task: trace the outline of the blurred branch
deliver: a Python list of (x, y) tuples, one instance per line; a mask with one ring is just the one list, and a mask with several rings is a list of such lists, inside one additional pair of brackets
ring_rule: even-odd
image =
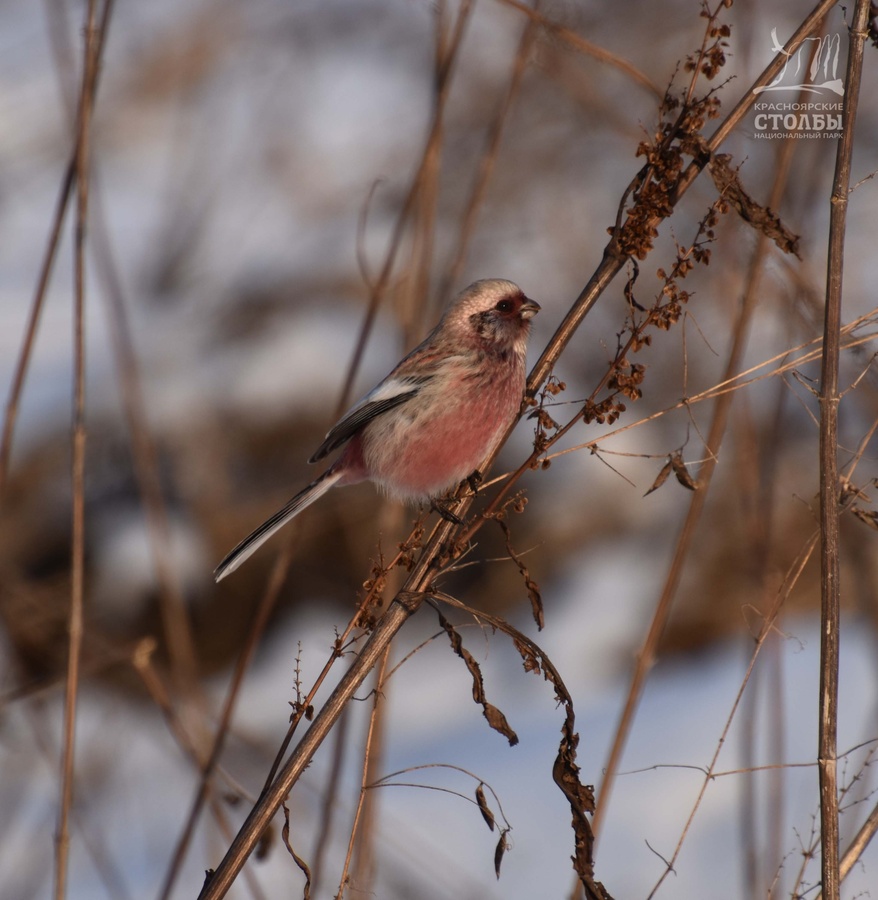
[[(348, 404), (354, 380), (358, 371), (383, 295), (391, 278), (406, 227), (416, 205), (419, 195), (423, 190), (441, 139), (445, 108), (450, 90), (451, 76), (471, 11), (471, 0), (464, 0), (459, 11), (451, 39), (437, 34), (436, 64), (433, 115), (418, 169), (413, 178), (397, 218), (382, 268), (376, 280), (369, 284), (370, 299), (354, 352), (345, 377), (336, 412), (340, 414)], [(441, 30), (442, 26), (440, 21), (436, 28)]]
[(518, 95), (536, 35), (535, 19), (531, 19), (523, 29), (514, 61), (512, 75), (490, 128), (485, 149), (480, 160), (479, 169), (473, 184), (458, 234), (457, 244), (437, 297), (444, 304), (451, 292), (452, 285), (457, 283), (465, 263), (467, 253), (475, 228), (478, 213), (484, 202), (498, 155), (505, 126), (509, 118), (513, 104)]
[(77, 122), (75, 164), (77, 195), (74, 246), (74, 335), (73, 412), (71, 433), (72, 455), (72, 495), (71, 591), (68, 624), (68, 657), (65, 689), (61, 791), (55, 862), (55, 899), (62, 900), (66, 896), (69, 853), (69, 821), (73, 795), (75, 739), (80, 663), (83, 637), (85, 560), (85, 455), (86, 448), (85, 389), (86, 350), (85, 343), (85, 252), (90, 160), (90, 140), (93, 88), (97, 66), (97, 51), (99, 47), (95, 25), (96, 0), (89, 0), (84, 31), (82, 84)]
[(854, 132), (870, 6), (868, 0), (857, 0), (850, 34), (841, 137), (838, 144), (831, 200), (823, 352), (819, 397), (820, 415), (820, 445), (819, 449), (821, 552), (821, 658), (819, 708), (819, 744), (818, 748), (821, 822), (821, 870), (823, 895), (826, 900), (838, 900), (840, 895), (837, 754), (840, 578), (839, 565), (838, 377), (845, 230)]
[(290, 553), (281, 553), (273, 567), (267, 587), (257, 608), (243, 648), (237, 660), (230, 684), (227, 690), (208, 755), (203, 764), (198, 759), (200, 774), (199, 782), (184, 826), (175, 846), (159, 895), (162, 900), (169, 897), (184, 862), (194, 831), (211, 791), (213, 776), (222, 754), (244, 677), (275, 607), (289, 569), (291, 558)]
[(151, 433), (123, 287), (112, 249), (110, 234), (97, 181), (92, 202), (92, 246), (98, 276), (102, 282), (108, 325), (124, 413), (130, 439), (135, 474), (146, 517), (150, 550), (159, 588), (158, 595), (164, 636), (179, 699), (203, 707), (203, 696), (200, 692), (195, 644), (181, 584), (172, 560), (172, 544), (167, 506), (163, 492), (156, 443)]
[(654, 82), (627, 60), (584, 38), (572, 30), (547, 18), (536, 8), (532, 8), (517, 0), (500, 0), (503, 4), (511, 7), (527, 16), (532, 23), (539, 26), (578, 52), (618, 69), (658, 98), (662, 97), (662, 92)]
[[(355, 847), (361, 833), (360, 826), (366, 808), (368, 788), (374, 779), (372, 770), (374, 763), (373, 742), (380, 740), (380, 716), (384, 706), (384, 693), (385, 675), (389, 658), (390, 648), (388, 644), (377, 668), (372, 700), (372, 707), (366, 736), (359, 796), (349, 839), (347, 851), (339, 882), (339, 888), (336, 896), (337, 900), (343, 899), (345, 888), (350, 884), (350, 869)], [(356, 890), (371, 893), (370, 886), (362, 884), (358, 879)], [(358, 867), (363, 864), (358, 861)]]
[[(47, 290), (60, 240), (63, 223), (76, 175), (79, 144), (78, 139), (72, 150), (62, 181), (32, 303), (7, 402), (0, 447), (0, 502), (4, 497), (8, 476), (10, 455), (20, 401)], [(94, 102), (101, 69), (99, 63), (103, 53), (113, 8), (113, 0), (106, 0), (94, 40), (94, 64), (87, 95), (80, 97), (80, 106), (86, 101), (90, 107)], [(77, 118), (78, 124), (82, 116), (81, 108)], [(77, 124), (75, 134), (79, 132), (81, 125)]]
[(771, 608), (765, 616), (745, 673), (711, 760), (707, 768), (698, 794), (670, 859), (666, 861), (666, 868), (648, 896), (647, 900), (652, 900), (669, 873), (674, 872), (674, 865), (680, 854), (683, 844), (709, 785), (716, 776), (716, 768), (720, 754), (726, 742), (733, 722), (753, 673), (757, 660), (768, 637), (772, 632), (781, 610), (811, 558), (818, 544), (819, 535), (815, 532), (808, 540), (786, 574), (783, 582), (776, 594)]

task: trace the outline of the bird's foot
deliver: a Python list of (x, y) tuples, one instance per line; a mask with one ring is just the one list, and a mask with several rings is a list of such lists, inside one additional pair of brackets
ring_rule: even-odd
[(437, 499), (431, 499), (431, 508), (435, 511), (445, 520), (457, 525), (462, 525), (464, 521), (451, 510), (448, 505), (449, 501)]
[(483, 474), (478, 470), (474, 470), (466, 479), (467, 482), (474, 495), (478, 495), (479, 487), (483, 480)]

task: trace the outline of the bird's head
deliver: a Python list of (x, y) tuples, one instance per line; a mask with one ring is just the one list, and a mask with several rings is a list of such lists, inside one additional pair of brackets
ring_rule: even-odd
[(512, 282), (500, 279), (486, 279), (473, 283), (458, 295), (449, 308), (445, 317), (445, 324), (464, 338), (474, 339), (486, 349), (504, 352), (512, 350), (524, 357), (530, 326), (530, 320), (541, 308), (538, 303), (528, 298), (518, 286)]

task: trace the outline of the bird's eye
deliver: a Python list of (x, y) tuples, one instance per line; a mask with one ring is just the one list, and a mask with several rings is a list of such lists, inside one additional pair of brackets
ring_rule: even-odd
[(508, 299), (504, 299), (499, 301), (495, 307), (496, 310), (502, 313), (507, 313), (513, 311), (514, 305), (512, 301)]

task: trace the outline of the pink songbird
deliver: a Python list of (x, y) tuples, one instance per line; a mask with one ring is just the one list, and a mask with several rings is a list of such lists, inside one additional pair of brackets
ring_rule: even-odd
[(475, 282), (457, 296), (429, 336), (397, 364), (385, 379), (346, 413), (330, 431), (309, 462), (316, 462), (340, 447), (345, 447), (329, 468), (240, 543), (222, 561), (213, 573), (217, 582), (233, 571), (274, 533), (332, 487), (372, 480), (395, 499), (412, 502), (434, 501), (478, 472), (478, 467), (497, 446), (519, 410), (525, 385), (526, 348), (531, 318), (541, 309), (538, 303), (526, 297), (518, 286), (506, 280), (490, 279)]

